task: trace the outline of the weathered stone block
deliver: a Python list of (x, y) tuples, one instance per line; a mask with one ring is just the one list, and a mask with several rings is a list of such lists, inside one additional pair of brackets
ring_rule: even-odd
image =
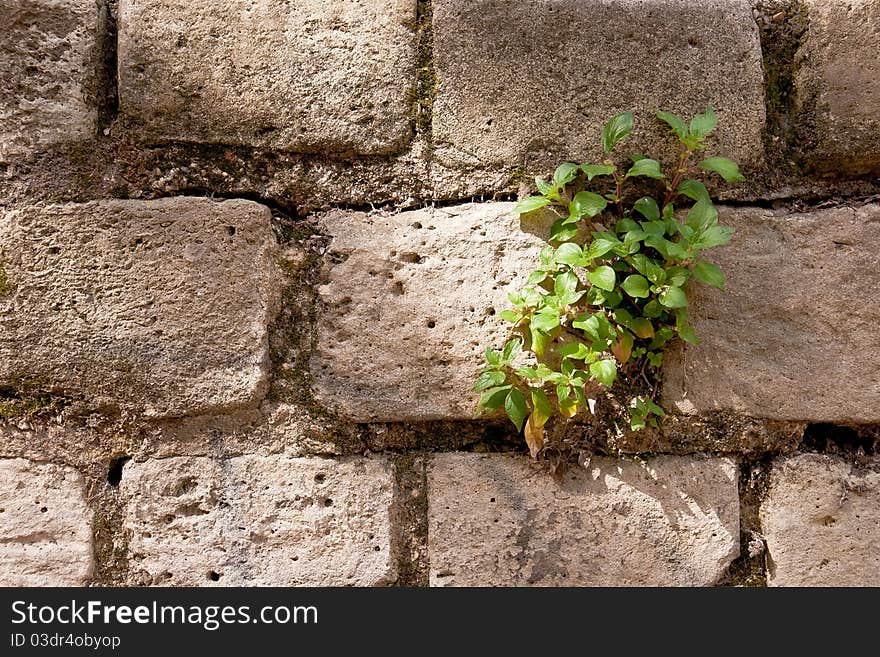
[(41, 464), (22, 459), (2, 459), (0, 463), (0, 586), (81, 586), (92, 576), (94, 564), (92, 545), (92, 513), (85, 500), (85, 484), (80, 474), (72, 468), (50, 464)]
[(325, 257), (325, 283), (318, 288), (321, 305), (317, 345), (310, 364), (316, 393), (323, 405), (359, 421), (455, 418), (473, 418), (478, 397), (470, 391), (488, 345), (503, 342), (509, 328), (496, 314), (509, 305), (506, 292), (522, 285), (535, 266), (542, 240), (521, 231), (511, 203), (491, 203), (405, 212), (389, 216), (337, 211), (323, 216), (320, 229), (333, 237)]
[(102, 56), (98, 48), (102, 27), (99, 4), (92, 0), (0, 0), (0, 62), (0, 162), (8, 162), (41, 151), (54, 144), (86, 138), (96, 133), (97, 112), (96, 93), (98, 67)]
[(446, 166), (507, 165), (548, 168), (567, 158), (580, 161), (601, 157), (600, 125), (619, 112), (633, 109), (639, 129), (625, 145), (629, 152), (662, 153), (669, 157), (676, 151), (666, 127), (653, 118), (657, 108), (691, 116), (712, 103), (720, 119), (713, 150), (752, 166), (763, 161), (762, 132), (764, 124), (763, 75), (758, 31), (749, 0), (718, 2), (708, 0), (477, 0), (434, 0), (434, 54), (439, 85), (432, 119), (436, 158)]
[(112, 201), (46, 206), (32, 206), (9, 211), (0, 218), (0, 255), (12, 291), (0, 299), (0, 385), (15, 386), (18, 380), (36, 380), (70, 397), (85, 397), (89, 406), (133, 409), (152, 416), (182, 415), (257, 404), (265, 390), (268, 365), (267, 325), (272, 316), (277, 284), (273, 261), (275, 245), (268, 208), (246, 200), (221, 201), (180, 197), (153, 201)]
[(323, 0), (204, 0), (182, 3), (177, 0), (119, 0), (119, 63), (120, 111), (141, 124), (146, 139), (231, 143), (305, 152), (388, 153), (400, 148), (410, 136), (410, 97), (415, 78), (415, 0), (370, 0), (366, 2), (327, 2)]
[(829, 172), (864, 173), (880, 170), (880, 48), (880, 4), (873, 0), (805, 0), (809, 19), (809, 27), (797, 56), (797, 73), (795, 77), (795, 95), (800, 145), (808, 167)]
[(388, 584), (396, 579), (396, 563), (391, 551), (390, 515), (393, 492), (393, 477), (390, 464), (384, 460), (358, 460), (295, 459), (278, 456), (244, 456), (223, 460), (182, 457), (127, 464), (119, 487), (126, 505), (124, 526), (130, 533), (129, 562), (133, 572), (144, 571), (150, 583), (174, 586), (366, 586)]
[(874, 459), (872, 466), (857, 469), (840, 458), (815, 454), (805, 454), (778, 460), (774, 463), (768, 492), (761, 509), (761, 524), (768, 548), (768, 584), (778, 586), (880, 586), (880, 460)]
[(728, 459), (698, 459), (670, 456), (653, 458), (645, 464), (595, 457), (589, 467), (570, 470), (559, 485), (544, 470), (523, 456), (460, 454), (436, 455), (428, 468), (430, 583), (436, 586), (544, 585), (549, 586), (698, 586), (715, 584), (739, 551), (739, 510), (736, 463)]
[(880, 333), (877, 328), (876, 290), (880, 284), (876, 255), (880, 247), (880, 203), (856, 207), (846, 207), (791, 214), (753, 208), (721, 211), (721, 222), (738, 228), (730, 244), (713, 251), (710, 256), (728, 275), (724, 293), (701, 285), (693, 291), (691, 317), (701, 345), (684, 347), (679, 357), (666, 363), (664, 378), (664, 401), (686, 413), (727, 409), (758, 417), (786, 420), (880, 422)]

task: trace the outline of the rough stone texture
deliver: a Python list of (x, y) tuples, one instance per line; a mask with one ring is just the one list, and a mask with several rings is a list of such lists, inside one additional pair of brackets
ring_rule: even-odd
[(669, 456), (653, 458), (645, 464), (595, 457), (588, 469), (570, 469), (561, 485), (524, 456), (460, 454), (436, 455), (428, 468), (430, 583), (436, 586), (560, 585), (575, 586), (701, 586), (715, 583), (739, 552), (739, 508), (736, 464), (730, 459), (695, 459)]
[(96, 132), (97, 111), (95, 100), (96, 73), (100, 55), (97, 49), (102, 27), (98, 2), (90, 0), (0, 0), (0, 62), (0, 162), (13, 161), (61, 142), (87, 138)]
[(64, 395), (84, 398), (90, 407), (130, 408), (152, 416), (188, 414), (256, 404), (265, 390), (268, 367), (267, 325), (273, 313), (277, 284), (273, 260), (275, 245), (268, 208), (249, 201), (236, 200), (219, 203), (206, 199), (180, 197), (155, 201), (113, 201), (47, 206), (32, 206), (9, 211), (0, 220), (0, 251), (13, 292), (0, 299), (0, 385), (15, 386), (20, 380), (38, 381)]
[(874, 459), (871, 468), (857, 470), (840, 458), (815, 454), (805, 454), (775, 461), (772, 472), (769, 490), (761, 509), (761, 523), (768, 550), (768, 584), (776, 586), (880, 586), (880, 460)]
[(858, 207), (845, 207), (794, 214), (751, 208), (721, 210), (721, 222), (738, 228), (730, 244), (713, 251), (711, 257), (727, 274), (725, 293), (701, 285), (693, 291), (691, 319), (702, 344), (685, 347), (676, 358), (670, 358), (664, 369), (664, 401), (685, 413), (718, 410), (731, 410), (771, 419), (840, 422), (880, 422), (880, 333), (877, 329), (877, 289), (880, 283), (876, 254), (880, 248), (880, 203)]
[(182, 3), (177, 0), (119, 0), (119, 61), (120, 107), (122, 114), (143, 124), (146, 139), (231, 143), (302, 151), (336, 151), (369, 154), (393, 152), (410, 138), (410, 96), (415, 78), (415, 0), (371, 0), (364, 2), (313, 0), (204, 0)]
[(396, 563), (391, 552), (390, 518), (393, 489), (392, 467), (383, 459), (340, 461), (276, 457), (245, 456), (224, 460), (182, 457), (127, 464), (119, 487), (126, 505), (124, 527), (131, 532), (128, 561), (133, 572), (142, 571), (148, 583), (175, 586), (291, 586), (366, 586), (392, 583), (396, 577)]
[(42, 464), (20, 459), (0, 459), (0, 586), (81, 586), (92, 576), (94, 563), (92, 547), (92, 513), (85, 500), (85, 484), (80, 474), (72, 468), (50, 464)]
[(396, 215), (332, 212), (321, 218), (321, 230), (333, 236), (325, 258), (325, 283), (318, 288), (321, 305), (316, 350), (310, 362), (317, 397), (326, 407), (359, 421), (415, 419), (472, 418), (478, 397), (470, 392), (487, 345), (503, 343), (509, 327), (496, 314), (508, 305), (507, 291), (522, 285), (536, 263), (542, 240), (521, 231), (511, 203), (489, 203), (404, 212)]
[(544, 170), (564, 159), (584, 160), (601, 156), (600, 126), (616, 113), (633, 109), (639, 129), (627, 144), (629, 150), (670, 155), (674, 150), (666, 129), (653, 118), (658, 107), (690, 116), (712, 103), (720, 119), (715, 150), (750, 166), (763, 160), (761, 132), (764, 124), (763, 76), (758, 32), (748, 0), (732, 0), (721, 3), (707, 0), (524, 0), (514, 3), (501, 0), (434, 0), (434, 51), (438, 81), (433, 117), (434, 152), (441, 163), (461, 166), (520, 165)]
[(803, 154), (809, 168), (832, 172), (863, 173), (880, 170), (880, 83), (880, 5), (874, 0), (805, 0), (809, 18), (809, 29), (798, 53), (798, 71), (795, 79), (796, 105), (802, 142), (810, 145)]

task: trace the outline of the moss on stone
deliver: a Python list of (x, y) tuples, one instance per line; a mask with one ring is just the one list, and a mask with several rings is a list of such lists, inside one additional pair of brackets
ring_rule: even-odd
[(0, 298), (8, 296), (15, 290), (15, 286), (9, 279), (2, 261), (0, 261)]

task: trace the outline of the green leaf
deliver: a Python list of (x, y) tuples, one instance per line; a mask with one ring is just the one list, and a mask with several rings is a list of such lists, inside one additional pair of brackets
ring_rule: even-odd
[(572, 266), (584, 266), (586, 260), (580, 245), (569, 242), (559, 246), (554, 255), (554, 260), (556, 263), (565, 264)]
[(590, 367), (590, 373), (595, 379), (607, 387), (612, 387), (617, 374), (616, 362), (612, 359), (603, 359), (593, 363)]
[(563, 186), (573, 181), (577, 174), (579, 169), (577, 164), (566, 162), (558, 166), (554, 172), (553, 179), (557, 186)]
[(520, 391), (516, 388), (512, 388), (506, 398), (504, 404), (507, 415), (520, 432), (521, 430), (529, 411), (524, 397)]
[(635, 298), (647, 298), (649, 295), (649, 289), (650, 285), (648, 280), (644, 277), (638, 274), (634, 274), (627, 277), (623, 282), (621, 286), (628, 295)]
[(633, 208), (636, 212), (638, 212), (649, 221), (656, 221), (660, 219), (660, 211), (657, 203), (655, 199), (651, 197), (644, 197), (639, 199), (634, 203)]
[(512, 388), (511, 384), (488, 389), (484, 392), (479, 401), (479, 406), (491, 410), (495, 410), (499, 408), (504, 404), (509, 392)]
[(688, 128), (684, 120), (673, 113), (661, 110), (656, 113), (657, 118), (669, 125), (678, 137), (683, 140), (688, 134)]
[(531, 328), (547, 333), (558, 327), (560, 323), (557, 311), (550, 308), (547, 308), (532, 316), (531, 321)]
[(619, 142), (629, 136), (633, 127), (633, 113), (628, 111), (619, 114), (612, 118), (603, 126), (602, 139), (603, 146), (605, 153), (610, 153)]
[(706, 261), (698, 261), (693, 269), (694, 278), (701, 282), (723, 290), (725, 281), (724, 274), (717, 265)]
[(614, 270), (609, 266), (601, 266), (588, 274), (588, 278), (591, 283), (599, 288), (610, 292), (613, 290), (616, 282), (616, 275)]
[(576, 215), (579, 218), (585, 216), (592, 218), (599, 214), (606, 208), (607, 204), (606, 200), (601, 196), (592, 192), (586, 191), (581, 191), (576, 194), (569, 206), (569, 210), (572, 215)]
[(502, 354), (502, 361), (507, 364), (521, 352), (522, 342), (520, 339), (510, 339), (505, 345)]
[(495, 370), (483, 372), (477, 379), (472, 390), (478, 392), (494, 387), (501, 386), (506, 381), (506, 375), (504, 372)]
[(642, 311), (645, 317), (653, 319), (658, 317), (663, 313), (663, 309), (657, 301), (658, 300), (650, 300), (644, 307)]
[(678, 329), (678, 333), (682, 340), (691, 344), (695, 345), (699, 345), (699, 340), (696, 334), (691, 326), (683, 326)]
[(560, 356), (577, 360), (583, 360), (589, 356), (591, 352), (587, 346), (580, 342), (570, 342), (559, 347), (556, 351)]
[(535, 183), (538, 190), (542, 195), (547, 196), (551, 196), (557, 192), (557, 188), (544, 181), (541, 177), (535, 176)]
[(530, 326), (531, 349), (538, 358), (542, 357), (546, 348), (550, 341), (550, 337), (542, 331)]
[(568, 224), (565, 218), (560, 218), (551, 226), (550, 237), (551, 240), (561, 242), (567, 241), (577, 236), (579, 230), (577, 226), (575, 225)]
[(499, 317), (503, 320), (510, 323), (516, 324), (522, 319), (522, 315), (518, 312), (510, 309), (506, 309), (499, 313)]
[(666, 178), (660, 169), (659, 161), (647, 158), (636, 161), (626, 174), (626, 178), (639, 176), (657, 179)]
[(497, 351), (487, 347), (485, 353), (485, 357), (490, 366), (497, 368), (501, 366), (502, 362), (502, 357), (501, 353)]
[(609, 175), (613, 173), (616, 167), (608, 165), (582, 164), (580, 168), (583, 173), (587, 176), (588, 181), (590, 181), (595, 177), (601, 175)]
[(739, 170), (737, 163), (725, 157), (718, 156), (705, 159), (698, 164), (699, 168), (719, 174), (726, 182), (741, 182), (745, 180)]
[(695, 115), (690, 123), (690, 134), (699, 139), (703, 138), (714, 130), (717, 124), (717, 118), (710, 104), (704, 113)]
[(589, 248), (590, 258), (598, 258), (608, 253), (621, 244), (621, 242), (615, 237), (610, 234), (601, 234), (601, 236), (595, 238)]
[(543, 196), (531, 196), (519, 202), (513, 211), (519, 214), (526, 214), (535, 211), (548, 205), (553, 201)]
[(695, 201), (699, 201), (702, 199), (710, 200), (710, 197), (706, 188), (702, 182), (693, 179), (689, 179), (682, 182), (677, 189), (677, 193), (685, 196)]
[(582, 330), (589, 337), (591, 341), (596, 341), (600, 339), (600, 323), (597, 315), (585, 315), (578, 316), (572, 323), (572, 326), (577, 329)]
[(585, 291), (578, 292), (577, 287), (580, 281), (572, 271), (557, 275), (554, 284), (554, 295), (558, 298), (560, 306), (571, 305), (581, 298)]
[(706, 249), (725, 244), (729, 242), (735, 229), (733, 227), (721, 226), (713, 226), (703, 233), (694, 245), (701, 249)]
[(632, 219), (628, 217), (624, 217), (616, 222), (615, 227), (615, 232), (619, 234), (628, 232), (634, 230), (639, 229), (639, 225)]
[(675, 287), (683, 287), (690, 277), (690, 272), (687, 268), (674, 266), (676, 267), (670, 267), (665, 270), (666, 282)]
[(643, 317), (638, 317), (632, 319), (627, 325), (635, 334), (638, 337), (644, 339), (651, 339), (654, 335), (654, 331), (653, 324), (647, 319)]
[(659, 303), (669, 308), (679, 308), (687, 306), (687, 298), (685, 293), (680, 287), (671, 286), (659, 295)]
[(711, 226), (714, 226), (717, 222), (718, 215), (717, 210), (709, 199), (706, 197), (698, 200), (696, 204), (688, 211), (686, 219), (686, 225), (701, 233)]
[(549, 274), (546, 270), (538, 270), (531, 273), (526, 281), (526, 285), (531, 286), (536, 285), (542, 282), (546, 279)]
[(544, 418), (548, 418), (553, 415), (554, 411), (552, 406), (543, 390), (536, 388), (532, 388), (531, 393), (533, 406)]

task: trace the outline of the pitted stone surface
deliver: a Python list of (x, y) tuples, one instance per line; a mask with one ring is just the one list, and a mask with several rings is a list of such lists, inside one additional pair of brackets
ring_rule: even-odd
[(278, 283), (274, 267), (275, 240), (270, 227), (270, 210), (254, 202), (241, 200), (218, 202), (203, 198), (178, 197), (153, 201), (113, 201), (26, 207), (7, 211), (0, 219), (0, 258), (12, 292), (0, 297), (0, 385), (15, 387), (18, 381), (38, 381), (58, 393), (80, 399), (93, 408), (109, 407), (133, 410), (151, 416), (182, 415), (255, 405), (265, 392), (268, 367), (268, 327), (276, 300)]
[(142, 125), (141, 135), (147, 139), (240, 144), (304, 152), (389, 153), (403, 146), (410, 137), (410, 99), (415, 77), (415, 0), (369, 0), (365, 2), (314, 0), (201, 0), (182, 2), (175, 0), (119, 0), (119, 77), (121, 114)]
[(874, 459), (869, 467), (855, 468), (841, 458), (816, 454), (804, 454), (775, 461), (767, 494), (761, 508), (761, 525), (768, 549), (768, 583), (772, 586), (880, 586), (880, 460)]
[(74, 468), (19, 459), (0, 459), (0, 586), (80, 586), (85, 584), (93, 574), (94, 564), (92, 545), (92, 513), (85, 500), (85, 485), (82, 477)]
[(667, 128), (653, 117), (658, 108), (690, 117), (712, 103), (720, 119), (712, 150), (740, 161), (749, 168), (763, 161), (762, 131), (765, 119), (762, 59), (758, 33), (749, 0), (519, 0), (433, 0), (434, 50), (438, 81), (433, 113), (433, 134), (436, 158), (447, 166), (518, 165), (544, 170), (568, 159), (584, 161), (601, 157), (600, 126), (618, 112), (633, 110), (638, 127), (625, 150), (673, 159), (677, 150)]
[(880, 282), (876, 253), (880, 250), (880, 204), (846, 207), (791, 214), (755, 208), (720, 209), (720, 223), (737, 227), (732, 242), (707, 254), (727, 275), (726, 290), (722, 292), (706, 286), (693, 286), (691, 318), (701, 344), (685, 346), (676, 358), (669, 359), (664, 369), (664, 398), (668, 404), (685, 413), (730, 409), (751, 416), (783, 420), (839, 422), (880, 422), (880, 333), (877, 329), (876, 290)]
[(135, 574), (140, 573), (151, 584), (175, 586), (370, 586), (394, 583), (397, 565), (391, 550), (391, 507), (394, 485), (390, 463), (379, 459), (336, 460), (252, 455), (222, 460), (200, 457), (179, 457), (126, 464), (120, 487), (125, 506), (124, 528), (130, 532), (129, 564)]
[(55, 144), (87, 138), (97, 133), (96, 74), (102, 56), (98, 47), (103, 27), (99, 4), (93, 0), (0, 0), (0, 99), (0, 162), (10, 162), (44, 150)]
[(487, 345), (499, 346), (507, 338), (509, 327), (496, 314), (509, 305), (506, 292), (521, 286), (534, 268), (543, 241), (521, 230), (511, 203), (487, 203), (405, 212), (389, 215), (331, 211), (320, 220), (321, 231), (333, 237), (325, 256), (324, 283), (318, 287), (320, 306), (317, 347), (310, 362), (317, 397), (328, 408), (359, 421), (452, 418), (472, 419), (478, 397), (471, 390)]
[(593, 458), (589, 468), (572, 468), (559, 485), (542, 468), (524, 456), (452, 453), (433, 456), (428, 471), (430, 583), (435, 586), (704, 586), (716, 583), (739, 552), (738, 468), (731, 459), (701, 459), (667, 456), (653, 458), (643, 464), (606, 458)]

